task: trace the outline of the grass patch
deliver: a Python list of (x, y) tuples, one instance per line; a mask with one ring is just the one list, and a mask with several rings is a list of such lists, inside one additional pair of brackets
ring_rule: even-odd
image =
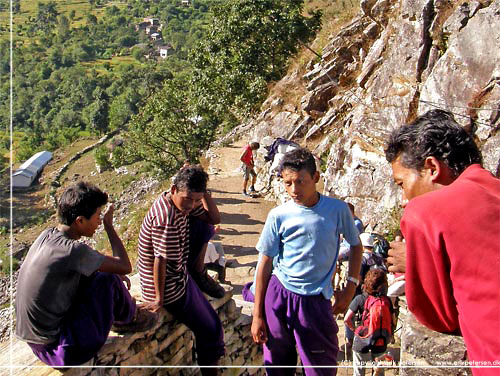
[(97, 59), (92, 61), (86, 62), (80, 62), (79, 64), (89, 69), (95, 69), (97, 73), (101, 75), (108, 74), (112, 71), (118, 67), (124, 65), (145, 66), (147, 65), (138, 61), (132, 56), (115, 56), (110, 59)]
[[(305, 15), (309, 16), (311, 11), (321, 9), (323, 13), (322, 20), (322, 27), (312, 42), (308, 46), (313, 52), (307, 48), (303, 47), (293, 59), (287, 73), (297, 72), (297, 76), (300, 77), (306, 72), (306, 67), (311, 61), (314, 63), (321, 61), (314, 51), (321, 56), (323, 48), (329, 43), (331, 35), (340, 31), (342, 26), (350, 22), (359, 13), (359, 2), (352, 0), (337, 0), (333, 2), (330, 0), (310, 0), (305, 2)], [(290, 103), (300, 108), (300, 103), (301, 99), (307, 92), (305, 82), (296, 79), (285, 83), (281, 81), (270, 84), (270, 95), (282, 98), (286, 103)]]

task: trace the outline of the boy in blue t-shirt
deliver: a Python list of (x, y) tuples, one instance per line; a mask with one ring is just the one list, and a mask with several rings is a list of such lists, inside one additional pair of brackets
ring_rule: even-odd
[[(332, 315), (345, 312), (354, 295), (360, 268), (362, 250), (358, 232), (348, 207), (343, 201), (321, 195), (315, 190), (319, 177), (313, 154), (302, 148), (287, 153), (283, 159), (281, 172), (285, 189), (292, 200), (271, 210), (256, 248), (260, 252), (255, 289), (255, 300), (251, 332), (255, 342), (264, 344), (264, 365), (275, 366), (293, 366), (297, 364), (297, 350), (304, 366), (335, 366), (338, 349), (337, 325)], [(344, 290), (335, 293), (335, 302), (332, 308), (330, 299), (334, 294), (331, 282), (338, 254), (340, 233), (351, 245), (348, 284)], [(305, 368), (306, 375), (336, 375), (336, 368)], [(294, 368), (268, 368), (268, 375), (295, 374)]]

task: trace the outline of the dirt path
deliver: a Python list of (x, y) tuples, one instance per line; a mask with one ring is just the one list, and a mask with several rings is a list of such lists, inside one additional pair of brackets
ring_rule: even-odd
[[(210, 166), (208, 170), (210, 175), (209, 187), (213, 193), (222, 217), (221, 229), (217, 234), (213, 241), (222, 243), (227, 259), (231, 260), (226, 272), (226, 279), (230, 281), (234, 289), (234, 295), (238, 298), (241, 293), (242, 286), (247, 282), (252, 281), (258, 256), (255, 247), (270, 209), (276, 206), (274, 202), (267, 201), (263, 198), (251, 198), (242, 195), (242, 185), (243, 179), (239, 160), (244, 142), (240, 141), (230, 146), (223, 147), (214, 151), (217, 157), (212, 159)], [(257, 183), (256, 188), (260, 188)]]

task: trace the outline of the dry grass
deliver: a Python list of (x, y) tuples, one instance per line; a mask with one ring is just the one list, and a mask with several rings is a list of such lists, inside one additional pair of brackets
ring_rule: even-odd
[(321, 57), (323, 48), (327, 45), (332, 35), (336, 34), (343, 26), (351, 21), (359, 13), (359, 1), (351, 0), (310, 0), (305, 2), (305, 15), (310, 15), (311, 11), (321, 9), (323, 13), (322, 22), (322, 27), (314, 40), (309, 46), (310, 49), (303, 47), (292, 61), (288, 70), (287, 75), (296, 72), (298, 79), (288, 81), (283, 80), (270, 84), (270, 96), (280, 97), (287, 103), (300, 107), (300, 100), (307, 92), (306, 87), (306, 83), (300, 79), (306, 72), (306, 67), (310, 62), (315, 63), (320, 61), (319, 54)]

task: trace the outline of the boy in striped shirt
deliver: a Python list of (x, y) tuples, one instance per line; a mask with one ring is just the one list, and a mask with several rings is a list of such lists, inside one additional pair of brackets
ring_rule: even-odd
[[(138, 263), (143, 299), (149, 302), (154, 311), (163, 306), (179, 320), (191, 329), (195, 335), (198, 364), (202, 366), (216, 365), (220, 357), (224, 355), (223, 331), (221, 322), (216, 313), (200, 290), (208, 277), (205, 270), (196, 267), (190, 268), (188, 264), (188, 258), (196, 260), (200, 258), (190, 256), (190, 230), (189, 221), (191, 216), (211, 224), (220, 223), (220, 215), (214, 201), (207, 190), (208, 175), (198, 166), (188, 166), (181, 169), (175, 178), (170, 192), (163, 192), (153, 204), (143, 221), (139, 237), (139, 258)], [(209, 368), (202, 369), (203, 374), (213, 374), (217, 369)], [(195, 276), (196, 272), (203, 276)]]

